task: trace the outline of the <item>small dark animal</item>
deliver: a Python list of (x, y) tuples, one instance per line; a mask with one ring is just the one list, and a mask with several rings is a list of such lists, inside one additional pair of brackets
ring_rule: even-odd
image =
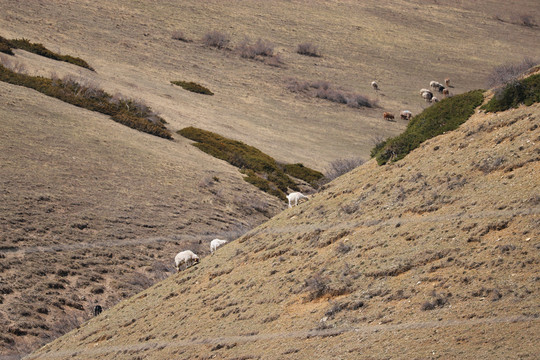
[(93, 309), (93, 314), (94, 316), (98, 316), (101, 312), (102, 314), (103, 308), (99, 305), (95, 305)]

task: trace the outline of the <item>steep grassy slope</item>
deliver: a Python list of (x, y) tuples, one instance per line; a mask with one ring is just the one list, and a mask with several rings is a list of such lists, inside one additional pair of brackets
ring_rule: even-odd
[(380, 167), (373, 160), (329, 184), (308, 202), (284, 212), (203, 260), (198, 266), (172, 276), (140, 294), (124, 302), (36, 352), (29, 359), (66, 359), (74, 356), (92, 359), (172, 358), (181, 359), (225, 358), (229, 359), (434, 358), (536, 358), (540, 339), (539, 298), (540, 177), (540, 104), (494, 114), (478, 112), (456, 130), (427, 141), (399, 162)]
[[(105, 1), (71, 1), (53, 2), (0, 0), (0, 35), (9, 38), (27, 38), (57, 52), (85, 59), (96, 71), (77, 70), (74, 74), (93, 80), (109, 93), (119, 92), (131, 98), (141, 98), (168, 121), (173, 132), (190, 125), (253, 145), (281, 162), (302, 164), (323, 171), (327, 163), (342, 157), (362, 156), (367, 159), (375, 137), (395, 136), (404, 129), (406, 122), (389, 123), (382, 120), (383, 111), (398, 112), (406, 107), (417, 115), (426, 105), (417, 92), (431, 81), (451, 77), (454, 94), (483, 87), (485, 78), (492, 67), (508, 61), (518, 61), (525, 57), (540, 58), (540, 49), (531, 45), (538, 41), (539, 28), (520, 25), (513, 20), (525, 13), (540, 23), (540, 8), (537, 0), (523, 0), (510, 3), (502, 0), (486, 0), (471, 2), (441, 2), (417, 0), (379, 1), (327, 1), (284, 0), (251, 2), (210, 0), (137, 2), (121, 0)], [(380, 109), (356, 109), (291, 92), (286, 89), (289, 78), (310, 81), (327, 81), (336, 87), (379, 100)], [(284, 63), (283, 67), (274, 67), (255, 60), (243, 59), (235, 50), (247, 36), (253, 42), (260, 38), (274, 44), (274, 52), (279, 53)], [(17, 57), (29, 62), (27, 69), (49, 75), (52, 70), (61, 76), (67, 68), (58, 64), (46, 66), (42, 59), (15, 50)], [(202, 38), (212, 30), (230, 35), (230, 51), (203, 46)], [(216, 95), (204, 97), (169, 84), (175, 80), (186, 80), (206, 85)], [(297, 45), (306, 42), (319, 46), (322, 58), (308, 57), (296, 53)], [(180, 29), (191, 42), (172, 40), (172, 33)], [(381, 91), (377, 93), (369, 87), (372, 80), (379, 81)]]
[(202, 255), (209, 253), (209, 241), (215, 237), (226, 238), (239, 235), (270, 217), (286, 205), (243, 181), (236, 168), (203, 153), (190, 145), (188, 140), (169, 141), (136, 131), (111, 121), (109, 117), (75, 107), (22, 87), (0, 83), (0, 329), (0, 355), (27, 353), (73, 328), (90, 317), (90, 310), (96, 302), (107, 308), (168, 276), (173, 269), (172, 262), (175, 253), (188, 247)]

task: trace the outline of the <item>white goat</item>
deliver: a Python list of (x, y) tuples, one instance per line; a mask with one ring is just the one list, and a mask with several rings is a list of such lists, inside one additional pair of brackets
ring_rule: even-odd
[(304, 199), (309, 200), (309, 198), (301, 193), (299, 192), (294, 192), (288, 195), (287, 194), (288, 204), (289, 208), (292, 208), (292, 204), (291, 204), (294, 200), (294, 205), (297, 206), (300, 199)]
[(180, 266), (185, 263), (186, 265), (186, 269), (190, 267), (194, 264), (199, 262), (199, 258), (196, 254), (189, 250), (184, 251), (180, 252), (175, 256), (175, 262), (176, 268), (179, 273), (180, 269)]
[(217, 248), (226, 243), (227, 243), (227, 240), (225, 240), (215, 239), (211, 241), (210, 246), (210, 250), (212, 254), (216, 251)]

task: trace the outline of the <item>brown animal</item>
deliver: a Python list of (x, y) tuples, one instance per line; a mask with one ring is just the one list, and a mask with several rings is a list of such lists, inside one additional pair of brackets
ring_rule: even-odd
[(445, 80), (444, 81), (446, 86), (449, 87), (450, 85), (450, 79), (449, 78), (445, 78)]
[(383, 115), (384, 120), (389, 120), (387, 121), (393, 120), (395, 119), (394, 115), (388, 112), (384, 112)]
[(442, 93), (445, 97), (448, 97), (449, 95), (449, 91), (448, 89), (444, 89)]

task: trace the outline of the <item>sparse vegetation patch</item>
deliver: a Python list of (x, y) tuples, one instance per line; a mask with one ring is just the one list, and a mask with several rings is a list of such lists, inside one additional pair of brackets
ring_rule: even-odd
[(491, 112), (505, 111), (511, 108), (516, 108), (522, 104), (529, 106), (536, 102), (540, 102), (540, 74), (536, 74), (521, 80), (516, 80), (512, 81), (502, 88), (496, 90), (495, 94), (491, 100), (481, 108)]
[(213, 31), (208, 33), (203, 37), (203, 40), (204, 44), (211, 47), (215, 47), (219, 49), (226, 49), (229, 43), (230, 43), (230, 39), (228, 35), (224, 33), (217, 31)]
[(342, 104), (355, 108), (367, 107), (370, 108), (375, 107), (377, 104), (376, 100), (370, 99), (363, 95), (347, 91), (337, 88), (327, 81), (316, 81), (310, 82), (306, 81), (302, 81), (292, 78), (288, 80), (287, 90), (296, 93), (302, 93), (312, 97), (315, 97)]
[(200, 94), (209, 95), (214, 95), (214, 93), (209, 89), (201, 85), (194, 82), (178, 81), (171, 81), (172, 84), (179, 86), (189, 91)]
[(310, 43), (302, 43), (297, 46), (297, 50), (296, 51), (298, 54), (315, 57), (321, 57), (320, 51), (319, 51), (318, 47)]
[(14, 72), (0, 64), (0, 81), (31, 88), (44, 94), (61, 100), (76, 106), (108, 115), (115, 121), (132, 128), (141, 131), (164, 138), (171, 139), (172, 135), (164, 126), (165, 121), (153, 112), (145, 105), (130, 99), (110, 95), (104, 91), (89, 83), (84, 84), (76, 81), (72, 77), (67, 77), (63, 79), (51, 79), (39, 76), (32, 76)]
[(0, 37), (0, 51), (8, 54), (13, 55), (12, 49), (16, 48), (37, 54), (46, 57), (56, 60), (70, 63), (90, 70), (95, 71), (87, 62), (80, 58), (67, 55), (63, 55), (55, 53), (46, 48), (42, 44), (38, 43), (32, 43), (27, 39), (16, 39), (10, 40)]
[(483, 99), (483, 90), (475, 90), (466, 93), (442, 100), (442, 101), (426, 109), (420, 114), (414, 117), (409, 123), (408, 127), (402, 134), (378, 144), (371, 150), (371, 156), (376, 158), (380, 166), (390, 161), (397, 161), (403, 158), (410, 152), (416, 148), (424, 141), (448, 131), (454, 130), (463, 123), (474, 113), (474, 109), (482, 103)]

